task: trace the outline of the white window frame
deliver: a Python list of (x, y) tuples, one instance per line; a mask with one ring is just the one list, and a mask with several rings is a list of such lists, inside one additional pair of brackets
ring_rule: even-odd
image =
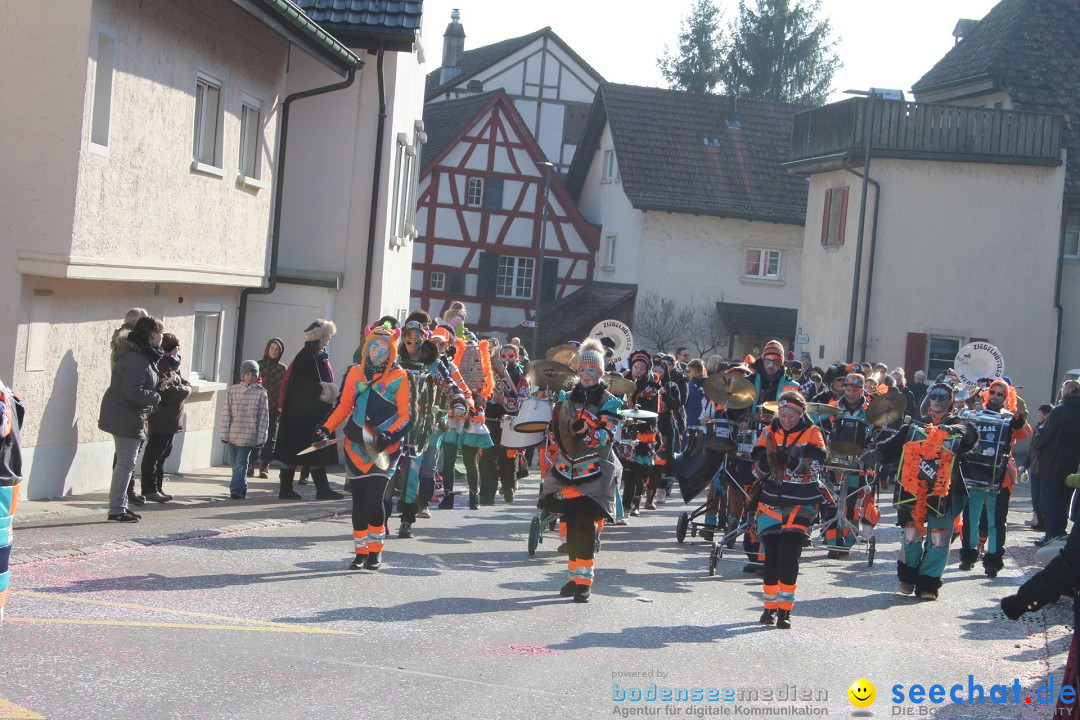
[(535, 285), (535, 274), (536, 262), (534, 258), (501, 255), (498, 259), (495, 292), (496, 297), (508, 299), (532, 299)]
[[(769, 248), (755, 247), (747, 247), (745, 252), (744, 263), (744, 273), (743, 277), (758, 280), (778, 281), (781, 279), (782, 267), (782, 250)], [(753, 251), (759, 253), (757, 263), (758, 269), (758, 273), (752, 273), (746, 272), (748, 264), (751, 262), (750, 255)], [(768, 273), (769, 259), (775, 255), (776, 259), (776, 269), (775, 273)]]
[(619, 180), (617, 159), (616, 154), (614, 149), (609, 149), (604, 151), (602, 174), (602, 182), (616, 182)]
[[(263, 117), (264, 102), (260, 99), (245, 93), (241, 96), (240, 109), (240, 132), (237, 158), (238, 166), (238, 183), (259, 189), (268, 187), (262, 179)], [(253, 134), (254, 136), (254, 147), (248, 148)], [(254, 113), (254, 124), (249, 116)]]
[(602, 251), (604, 254), (604, 261), (600, 267), (604, 270), (614, 270), (616, 265), (617, 249), (617, 235), (606, 235), (604, 245)]
[[(108, 157), (110, 144), (113, 95), (114, 97), (117, 41), (117, 31), (100, 25), (97, 29), (94, 52), (94, 86), (91, 94), (90, 129), (88, 147), (90, 151)], [(108, 53), (103, 53), (102, 40), (107, 40)], [(107, 77), (102, 75), (107, 68)]]
[(446, 273), (441, 271), (431, 271), (429, 279), (429, 284), (428, 289), (432, 291), (445, 291), (446, 287), (446, 279), (447, 281)]
[(484, 179), (479, 177), (470, 177), (467, 182), (466, 193), (466, 205), (470, 207), (482, 207), (484, 200)]
[[(194, 95), (192, 155), (192, 170), (199, 171), (224, 178), (222, 154), (224, 129), (224, 83), (216, 76), (204, 71), (196, 71), (196, 87)], [(200, 87), (211, 87), (217, 89), (217, 101), (215, 126), (216, 132), (213, 138), (213, 147), (208, 147), (205, 136), (207, 129), (207, 111), (205, 98), (201, 99), (207, 93)]]
[(196, 380), (216, 382), (220, 360), (221, 342), (223, 327), (223, 316), (222, 303), (204, 303), (196, 302), (195, 307), (195, 315), (193, 319), (189, 376)]
[(1080, 206), (1076, 206), (1067, 208), (1063, 242), (1063, 259), (1076, 261), (1080, 259)]

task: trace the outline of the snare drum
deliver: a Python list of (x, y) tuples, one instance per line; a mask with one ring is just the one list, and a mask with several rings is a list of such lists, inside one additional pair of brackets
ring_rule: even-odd
[(859, 456), (865, 451), (869, 443), (869, 427), (864, 420), (854, 417), (839, 417), (834, 420), (834, 429), (830, 446), (832, 453), (839, 456)]
[(500, 444), (503, 448), (510, 449), (526, 449), (542, 442), (545, 434), (543, 431), (530, 433), (521, 432), (514, 428), (514, 423), (517, 418), (510, 415), (505, 415), (500, 419), (501, 437)]
[(750, 460), (752, 452), (757, 443), (760, 428), (753, 423), (748, 430), (738, 432), (736, 437), (737, 441), (736, 452), (737, 457), (746, 460)]
[(552, 419), (552, 405), (547, 399), (536, 396), (531, 396), (521, 401), (521, 407), (516, 416), (512, 428), (519, 433), (542, 433), (547, 429)]
[(729, 452), (738, 449), (736, 426), (728, 419), (715, 419), (707, 422), (705, 428), (705, 447), (710, 450), (722, 452)]

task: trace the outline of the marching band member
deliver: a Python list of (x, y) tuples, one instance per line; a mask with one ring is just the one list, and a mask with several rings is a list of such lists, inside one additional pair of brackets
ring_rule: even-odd
[[(631, 516), (639, 516), (641, 498), (656, 458), (657, 419), (635, 421), (632, 427), (637, 427), (636, 443), (631, 454), (627, 453), (623, 458), (625, 474), (622, 502), (624, 511)], [(652, 361), (648, 353), (637, 351), (630, 355), (627, 377), (635, 382), (637, 387), (628, 399), (629, 407), (658, 413), (661, 389), (659, 378), (651, 369)]]
[(757, 532), (765, 551), (763, 574), (764, 609), (759, 622), (789, 630), (802, 549), (823, 498), (817, 476), (826, 459), (826, 447), (821, 431), (804, 416), (806, 403), (801, 393), (795, 390), (782, 393), (779, 398), (776, 417), (759, 438), (753, 453), (755, 472), (760, 478), (756, 512)]
[(978, 432), (954, 413), (952, 388), (944, 383), (934, 383), (927, 392), (929, 410), (920, 423), (910, 423), (863, 455), (859, 461), (864, 468), (882, 463), (900, 462), (900, 475), (896, 490), (897, 524), (905, 530), (897, 571), (901, 594), (917, 593), (921, 599), (936, 600), (942, 583), (941, 576), (947, 561), (949, 544), (955, 520), (963, 511), (968, 499), (966, 487), (960, 476), (959, 458), (976, 444)]
[[(980, 395), (983, 409), (964, 418), (976, 425), (980, 435), (980, 443), (987, 441), (993, 442), (997, 433), (1007, 433), (1007, 437), (987, 448), (993, 454), (969, 454), (962, 460), (961, 467), (968, 489), (969, 500), (964, 510), (960, 570), (971, 570), (979, 557), (980, 537), (980, 525), (985, 512), (987, 531), (983, 566), (986, 575), (994, 579), (1003, 567), (1004, 544), (1006, 535), (1006, 522), (1015, 469), (1011, 454), (1012, 444), (1025, 437), (1026, 416), (1018, 410), (1016, 390), (1003, 379), (994, 379)], [(1009, 419), (1007, 430), (996, 424), (982, 424), (979, 420), (988, 416)]]
[(798, 384), (785, 374), (784, 359), (785, 355), (783, 345), (777, 340), (773, 339), (765, 344), (761, 358), (754, 361), (751, 366), (755, 372), (754, 381), (757, 392), (757, 403), (754, 408), (755, 411), (761, 403), (769, 401), (778, 401), (782, 394), (789, 391), (798, 391)]
[(453, 500), (454, 468), (459, 448), (465, 468), (469, 490), (469, 509), (479, 509), (479, 482), (478, 453), (494, 446), (484, 415), (485, 408), (494, 390), (494, 379), (491, 368), (490, 355), (487, 340), (476, 341), (457, 338), (455, 342), (454, 358), (467, 396), (471, 395), (472, 404), (469, 417), (451, 416), (449, 423), (450, 427), (443, 439), (443, 466), (444, 504), (449, 497), (447, 508), (452, 508)]
[[(380, 567), (386, 529), (386, 512), (382, 497), (401, 453), (403, 436), (410, 419), (410, 395), (408, 374), (397, 363), (397, 342), (401, 331), (382, 327), (366, 328), (360, 362), (350, 368), (343, 383), (336, 408), (315, 432), (315, 441), (326, 439), (332, 432), (345, 425), (346, 476), (352, 493), (352, 518), (355, 556), (348, 568), (376, 570)], [(374, 438), (374, 447), (369, 447), (364, 440), (364, 431)]]
[[(572, 391), (560, 393), (560, 400), (570, 409), (572, 420), (571, 430), (582, 447), (592, 450), (583, 459), (567, 457), (561, 447), (541, 486), (538, 506), (547, 511), (561, 514), (567, 525), (567, 543), (569, 580), (559, 591), (563, 597), (573, 597), (576, 602), (584, 603), (589, 601), (594, 578), (594, 562), (597, 521), (614, 520), (614, 506), (621, 467), (613, 451), (614, 429), (623, 403), (608, 392), (603, 380), (604, 362), (603, 346), (593, 337), (582, 344), (577, 357), (578, 383)], [(557, 416), (552, 422), (557, 433), (559, 421)]]
[(840, 364), (833, 364), (826, 369), (823, 379), (825, 387), (821, 392), (812, 398), (813, 402), (821, 404), (835, 404), (844, 394), (844, 381), (848, 373), (847, 366)]
[(652, 371), (659, 386), (657, 409), (659, 416), (657, 420), (657, 437), (656, 454), (647, 484), (647, 490), (645, 509), (654, 510), (657, 502), (664, 504), (669, 485), (674, 482), (672, 472), (678, 432), (676, 415), (682, 406), (681, 392), (677, 383), (671, 376), (666, 358), (663, 354), (656, 354), (652, 360)]
[(502, 444), (502, 431), (501, 420), (504, 416), (516, 414), (520, 407), (520, 397), (528, 397), (528, 383), (524, 378), (523, 370), (517, 363), (517, 348), (512, 345), (499, 346), (496, 341), (488, 341), (494, 343), (491, 347), (491, 363), (494, 379), (494, 390), (487, 404), (485, 413), (486, 421), (494, 446), (482, 452), (479, 460), (480, 482), (479, 501), (481, 505), (493, 505), (498, 485), (502, 485), (502, 493), (507, 503), (513, 503), (516, 480), (516, 469), (518, 450), (504, 448)]

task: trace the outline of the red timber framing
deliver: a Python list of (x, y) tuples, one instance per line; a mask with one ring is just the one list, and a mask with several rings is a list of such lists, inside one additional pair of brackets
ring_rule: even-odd
[[(419, 273), (419, 283), (411, 290), (412, 306), (425, 308), (433, 315), (441, 315), (451, 301), (458, 300), (481, 307), (478, 316), (470, 310), (469, 327), (480, 334), (494, 332), (521, 333), (520, 320), (534, 320), (535, 294), (527, 298), (495, 297), (496, 257), (533, 258), (532, 292), (541, 291), (544, 309), (591, 281), (599, 242), (599, 231), (582, 217), (558, 176), (552, 171), (544, 267), (539, 261), (545, 178), (542, 169), (535, 164), (547, 160), (508, 96), (501, 91), (494, 94), (421, 169), (417, 214), (418, 235), (413, 260), (414, 279)], [(483, 196), (478, 205), (468, 205), (470, 179), (483, 180)], [(444, 273), (443, 290), (431, 290), (432, 273)], [(465, 292), (450, 280), (464, 281)]]

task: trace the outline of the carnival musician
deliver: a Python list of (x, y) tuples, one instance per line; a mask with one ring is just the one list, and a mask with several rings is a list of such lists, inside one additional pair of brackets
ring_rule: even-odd
[[(630, 426), (635, 432), (636, 444), (626, 448), (621, 458), (624, 468), (622, 504), (624, 512), (631, 516), (639, 516), (642, 495), (656, 458), (657, 430), (657, 419), (638, 419)], [(637, 385), (627, 399), (627, 404), (632, 408), (658, 413), (661, 389), (659, 378), (652, 370), (652, 360), (647, 352), (637, 351), (631, 354), (628, 363), (627, 377)]]
[(648, 478), (645, 509), (654, 510), (657, 503), (661, 504), (665, 502), (669, 489), (674, 483), (674, 462), (678, 433), (678, 416), (683, 404), (682, 395), (678, 382), (673, 378), (666, 354), (658, 353), (652, 359), (652, 371), (659, 386), (659, 392), (656, 412), (658, 412), (657, 429), (656, 455)]
[(1007, 516), (1016, 469), (1011, 453), (1013, 443), (1026, 436), (1026, 417), (1018, 407), (1016, 390), (1003, 379), (994, 379), (980, 395), (983, 410), (963, 416), (979, 431), (978, 450), (966, 454), (961, 463), (961, 469), (968, 488), (969, 500), (963, 514), (963, 525), (960, 570), (971, 570), (978, 559), (981, 538), (980, 525), (985, 514), (986, 534), (983, 564), (985, 574), (993, 579), (1002, 568)]
[(813, 402), (821, 404), (836, 404), (844, 394), (844, 381), (848, 373), (847, 366), (842, 364), (837, 363), (829, 366), (825, 371), (823, 382), (825, 386), (817, 395), (812, 398)]
[(760, 436), (753, 452), (754, 470), (759, 479), (756, 495), (756, 517), (757, 533), (765, 553), (763, 576), (764, 610), (759, 621), (783, 629), (790, 629), (801, 553), (823, 498), (818, 478), (827, 453), (822, 431), (805, 417), (805, 400), (797, 389), (780, 394), (775, 418)]
[(900, 461), (900, 475), (896, 490), (897, 523), (903, 530), (901, 554), (897, 566), (900, 593), (907, 595), (915, 593), (923, 600), (936, 600), (942, 583), (941, 576), (947, 562), (949, 545), (955, 519), (963, 512), (968, 500), (967, 489), (960, 475), (959, 459), (979, 440), (976, 429), (953, 412), (953, 392), (948, 384), (938, 382), (927, 391), (928, 411), (920, 422), (907, 422), (894, 434), (863, 454), (860, 461), (863, 468)]
[[(846, 484), (846, 505), (843, 510), (847, 523), (834, 523), (824, 532), (829, 558), (837, 558), (846, 555), (856, 540), (851, 528), (859, 529), (860, 523), (864, 525), (863, 534), (870, 535), (881, 514), (876, 506), (874, 489), (865, 480), (867, 471), (856, 468), (849, 472), (838, 471), (839, 481)], [(871, 399), (865, 392), (865, 378), (859, 373), (850, 373), (842, 379), (843, 395), (827, 403), (840, 409), (840, 414), (823, 419), (821, 424), (830, 442), (836, 440), (844, 426), (855, 426), (855, 435), (862, 434), (868, 439), (871, 432), (871, 426), (866, 413)], [(829, 522), (831, 512), (840, 512), (837, 508), (823, 513), (823, 521)]]
[(782, 394), (789, 391), (798, 391), (799, 387), (797, 383), (786, 374), (784, 362), (785, 355), (783, 345), (778, 340), (774, 339), (766, 343), (760, 358), (752, 362), (751, 367), (755, 372), (754, 381), (757, 392), (757, 402), (754, 408), (756, 411), (762, 402), (778, 401)]
[(516, 464), (519, 450), (504, 448), (502, 441), (502, 418), (508, 415), (515, 415), (520, 407), (520, 398), (528, 396), (528, 384), (521, 366), (517, 364), (518, 352), (516, 346), (509, 344), (500, 346), (492, 340), (491, 364), (494, 381), (494, 390), (487, 404), (485, 415), (487, 425), (495, 446), (482, 452), (479, 460), (480, 486), (479, 499), (480, 505), (493, 505), (499, 484), (506, 503), (513, 503), (516, 482)]
[(443, 408), (446, 413), (447, 428), (437, 439), (436, 445), (439, 449), (440, 473), (442, 477), (444, 494), (438, 509), (454, 509), (454, 496), (453, 492), (455, 465), (459, 449), (459, 434), (457, 428), (476, 412), (476, 406), (473, 395), (465, 381), (455, 360), (459, 349), (448, 326), (439, 325), (431, 333), (431, 339), (440, 351), (440, 361), (462, 396), (465, 406), (457, 405)]
[[(593, 337), (581, 344), (577, 357), (578, 382), (572, 391), (560, 393), (560, 406), (552, 423), (556, 437), (567, 431), (574, 437), (560, 440), (555, 459), (541, 486), (538, 506), (547, 511), (561, 514), (567, 526), (568, 582), (560, 589), (560, 595), (581, 603), (589, 602), (594, 578), (594, 556), (599, 522), (614, 520), (618, 481), (622, 468), (613, 451), (614, 431), (623, 403), (611, 394), (603, 381), (604, 359), (603, 346)], [(571, 444), (583, 450), (572, 458), (566, 450)], [(568, 413), (570, 420), (564, 426), (562, 413)]]

